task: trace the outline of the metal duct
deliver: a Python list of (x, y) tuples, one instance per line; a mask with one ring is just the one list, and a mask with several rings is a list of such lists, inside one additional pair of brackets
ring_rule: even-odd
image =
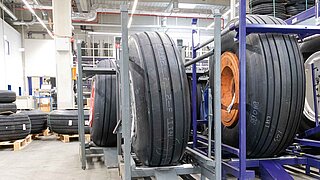
[(15, 21), (19, 20), (18, 19), (9, 8), (8, 8), (1, 2), (0, 1), (0, 6), (11, 18)]
[(97, 11), (95, 10), (93, 10), (89, 13), (80, 13), (76, 12), (78, 13), (74, 12), (72, 14), (72, 20), (77, 21), (94, 21), (97, 17)]

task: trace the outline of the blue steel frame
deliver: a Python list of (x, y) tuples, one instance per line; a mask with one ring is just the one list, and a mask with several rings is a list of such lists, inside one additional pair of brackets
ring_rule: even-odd
[[(240, 84), (240, 114), (239, 118), (240, 124), (239, 149), (226, 145), (222, 144), (222, 149), (230, 153), (238, 156), (240, 160), (223, 162), (223, 170), (224, 174), (231, 174), (240, 179), (255, 178), (255, 172), (247, 170), (247, 167), (259, 167), (261, 170), (261, 175), (268, 178), (275, 178), (279, 177), (281, 179), (285, 178), (292, 179), (283, 168), (282, 165), (293, 165), (302, 164), (306, 165), (306, 173), (310, 174), (310, 166), (320, 169), (320, 159), (312, 155), (303, 153), (298, 153), (294, 151), (290, 152), (291, 154), (301, 156), (294, 158), (283, 158), (261, 159), (251, 160), (246, 158), (246, 35), (253, 33), (270, 33), (293, 34), (297, 34), (300, 39), (308, 37), (315, 34), (320, 34), (320, 28), (317, 26), (310, 26), (292, 25), (303, 21), (313, 16), (320, 17), (320, 11), (318, 11), (320, 5), (319, 1), (316, 1), (316, 6), (287, 20), (288, 25), (268, 25), (246, 24), (246, 0), (240, 0), (239, 24), (232, 24), (229, 28), (230, 31), (234, 30), (238, 33), (235, 38), (239, 40)], [(204, 137), (198, 136), (196, 132), (197, 126), (196, 97), (197, 90), (196, 87), (196, 64), (193, 64), (192, 85), (192, 104), (193, 112), (192, 110), (193, 130), (193, 148), (204, 153), (205, 149), (196, 147), (198, 141), (208, 144), (208, 140)], [(312, 140), (295, 138), (300, 145), (305, 145), (317, 147), (320, 147), (320, 142)], [(320, 132), (320, 128), (318, 119), (316, 115), (316, 123), (316, 127), (305, 132), (303, 137), (307, 137), (313, 134)], [(194, 46), (193, 38), (196, 31), (192, 31), (192, 46), (193, 58), (196, 58), (196, 53), (197, 47)], [(315, 104), (317, 99), (315, 90), (314, 93), (314, 98)], [(314, 71), (312, 75), (314, 79)], [(312, 64), (312, 71), (314, 68)], [(315, 113), (318, 114), (317, 109)]]

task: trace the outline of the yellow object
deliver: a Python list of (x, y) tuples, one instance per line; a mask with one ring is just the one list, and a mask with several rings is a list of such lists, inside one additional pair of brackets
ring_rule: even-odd
[(76, 80), (77, 78), (76, 67), (72, 67), (72, 80)]

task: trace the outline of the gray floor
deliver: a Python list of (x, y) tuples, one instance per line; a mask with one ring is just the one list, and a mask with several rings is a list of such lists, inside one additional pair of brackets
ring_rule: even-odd
[(54, 136), (50, 136), (42, 139), (43, 140), (35, 140), (28, 145), (22, 150), (14, 152), (10, 149), (0, 149), (0, 180), (36, 180), (40, 179), (47, 180), (95, 180), (106, 179), (115, 180), (120, 179), (117, 169), (107, 169), (102, 162), (94, 162), (93, 165), (90, 165), (88, 170), (81, 170), (81, 167), (79, 157), (79, 142), (64, 143), (57, 140)]
[[(96, 161), (89, 165), (87, 170), (81, 170), (79, 155), (79, 142), (64, 143), (57, 140), (55, 136), (42, 137), (41, 140), (35, 140), (23, 149), (15, 152), (10, 149), (0, 149), (0, 180), (36, 180), (40, 179), (43, 180), (73, 180), (120, 180), (118, 173), (118, 169), (115, 168), (111, 169), (106, 168), (102, 162), (98, 162)], [(313, 173), (313, 176), (305, 176), (302, 168), (290, 168), (287, 169), (294, 178), (298, 180), (307, 179), (319, 179), (320, 176)], [(198, 175), (196, 179), (200, 179)], [(227, 178), (231, 180), (235, 178)], [(318, 172), (313, 169), (315, 173)]]

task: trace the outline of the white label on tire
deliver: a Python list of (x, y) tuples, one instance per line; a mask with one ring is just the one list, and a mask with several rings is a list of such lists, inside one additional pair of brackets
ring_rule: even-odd
[(89, 126), (89, 121), (87, 119), (85, 122), (86, 127), (87, 126)]
[(68, 126), (72, 126), (72, 120), (69, 120), (68, 125)]
[(23, 124), (23, 130), (26, 130), (26, 126), (27, 125)]

